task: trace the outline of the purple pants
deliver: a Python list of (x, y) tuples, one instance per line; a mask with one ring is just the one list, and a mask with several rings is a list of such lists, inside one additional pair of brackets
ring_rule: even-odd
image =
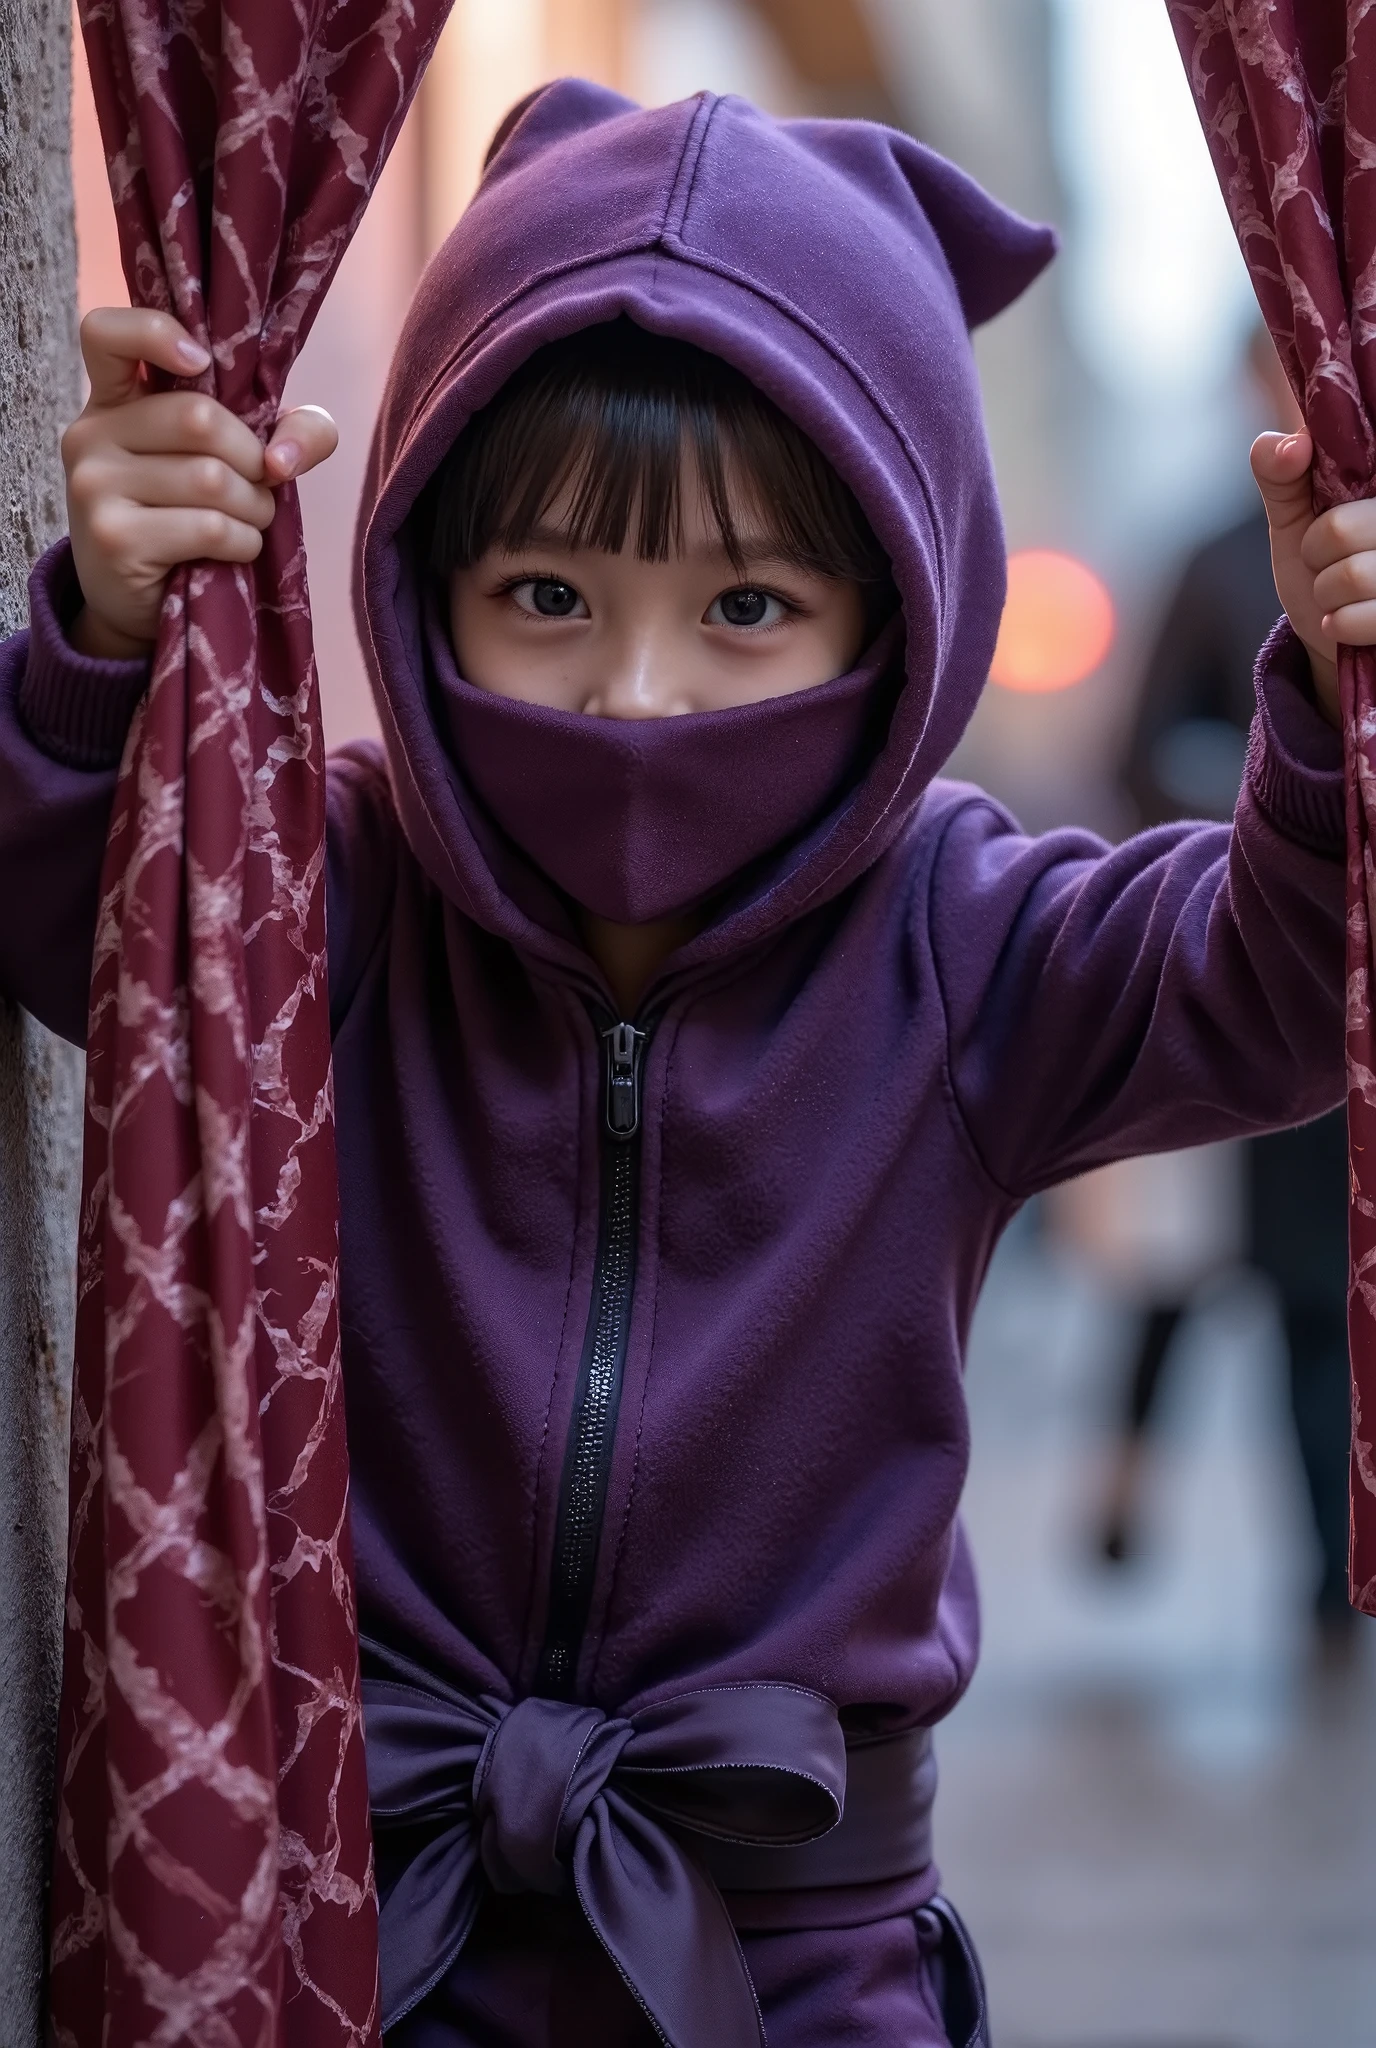
[[(959, 1937), (930, 1910), (918, 1910), (849, 1928), (741, 1934), (742, 1946), (762, 2009), (769, 2048), (947, 2048), (953, 2042), (941, 2017), (944, 1990), (949, 2009), (960, 2012), (954, 2048), (987, 2045), (977, 1964), (961, 1959)], [(524, 1894), (513, 1898), (488, 1897), (460, 1960), (435, 1992), (387, 2035), (387, 2048), (657, 2048), (656, 2036), (574, 1906)], [(966, 1982), (950, 1982), (963, 1969)]]

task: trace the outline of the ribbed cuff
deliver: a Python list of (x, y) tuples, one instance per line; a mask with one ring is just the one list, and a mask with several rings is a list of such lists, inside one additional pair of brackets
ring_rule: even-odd
[(1339, 859), (1345, 852), (1345, 798), (1342, 738), (1316, 707), (1308, 654), (1286, 618), (1282, 618), (1263, 648), (1256, 667), (1257, 714), (1248, 743), (1244, 780), (1264, 816), (1286, 837), (1316, 853)]
[(29, 738), (45, 753), (66, 767), (104, 772), (118, 765), (135, 709), (147, 688), (151, 671), (150, 659), (108, 660), (81, 654), (65, 637), (83, 602), (68, 541), (64, 538), (40, 556), (29, 578), (30, 632), (27, 666), (17, 696), (18, 716)]

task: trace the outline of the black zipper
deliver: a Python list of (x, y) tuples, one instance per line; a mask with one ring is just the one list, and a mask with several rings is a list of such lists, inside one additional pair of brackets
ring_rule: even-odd
[(572, 1699), (599, 1548), (624, 1369), (634, 1287), (639, 1194), (641, 1074), (647, 1032), (623, 1021), (602, 1030), (604, 1088), (601, 1139), (601, 1204), (594, 1284), (560, 1486), (547, 1625), (536, 1678), (536, 1692), (546, 1697)]

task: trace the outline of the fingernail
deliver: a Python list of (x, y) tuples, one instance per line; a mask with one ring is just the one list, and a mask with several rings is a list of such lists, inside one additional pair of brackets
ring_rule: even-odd
[(207, 368), (211, 360), (209, 353), (203, 346), (189, 338), (180, 338), (176, 345), (176, 352), (180, 360), (191, 370), (200, 372)]
[(289, 441), (275, 443), (272, 451), (275, 463), (283, 476), (289, 478), (295, 474), (301, 458), (299, 446)]

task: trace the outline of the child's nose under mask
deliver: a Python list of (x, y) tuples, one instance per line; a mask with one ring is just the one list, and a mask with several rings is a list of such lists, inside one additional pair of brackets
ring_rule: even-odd
[(564, 713), (480, 690), (460, 679), (437, 606), (430, 606), (427, 621), (430, 659), (447, 721), (450, 750), (468, 786), (503, 833), (573, 901), (599, 917), (632, 925), (684, 912), (716, 893), (752, 863), (790, 842), (828, 813), (868, 763), (882, 739), (893, 698), (879, 686), (901, 643), (901, 624), (890, 621), (856, 669), (829, 683), (752, 704), (709, 713), (631, 720)]

